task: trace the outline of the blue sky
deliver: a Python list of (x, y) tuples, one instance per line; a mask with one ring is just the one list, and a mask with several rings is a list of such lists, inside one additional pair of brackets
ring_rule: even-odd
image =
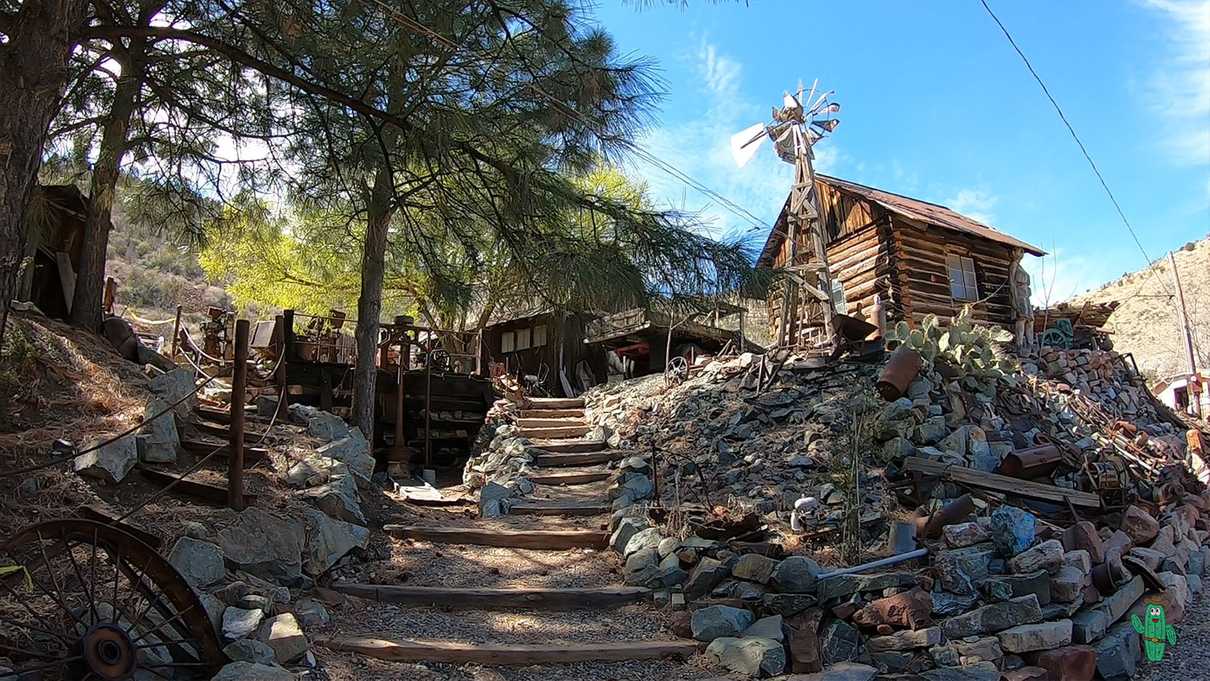
[[(691, 0), (685, 6), (604, 0), (592, 12), (623, 54), (654, 58), (666, 92), (654, 125), (641, 140), (645, 147), (771, 224), (788, 191), (793, 170), (765, 151), (744, 169), (735, 169), (727, 147), (730, 134), (766, 118), (785, 90), (816, 79), (843, 104), (841, 127), (816, 148), (820, 171), (943, 204), (1035, 244), (1058, 256), (1027, 263), (1034, 275), (1035, 298), (1062, 299), (1141, 267), (1145, 261), (1064, 127), (1017, 56), (977, 0), (819, 2), (760, 0), (722, 4)], [(1036, 1), (988, 0), (1054, 93), (1095, 159), (1153, 259), (1210, 232), (1210, 0)], [(720, 234), (751, 226), (656, 168), (632, 167), (663, 203), (704, 212)]]

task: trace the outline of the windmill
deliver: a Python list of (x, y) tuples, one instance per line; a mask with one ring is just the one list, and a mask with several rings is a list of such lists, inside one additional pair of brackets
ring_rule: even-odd
[[(731, 136), (731, 150), (737, 165), (742, 168), (755, 156), (764, 140), (770, 139), (780, 159), (795, 166), (795, 176), (788, 213), (787, 236), (790, 247), (790, 256), (786, 266), (786, 281), (783, 290), (778, 346), (801, 344), (804, 319), (798, 313), (798, 292), (800, 288), (815, 301), (807, 305), (807, 318), (820, 318), (825, 338), (819, 345), (835, 349), (836, 343), (832, 286), (821, 222), (819, 200), (814, 184), (813, 146), (840, 124), (832, 115), (840, 111), (840, 104), (830, 100), (832, 91), (817, 94), (817, 80), (804, 99), (801, 82), (796, 95), (785, 92), (781, 108), (773, 108), (770, 121), (756, 124)], [(798, 260), (799, 235), (805, 235), (812, 252), (805, 263)]]

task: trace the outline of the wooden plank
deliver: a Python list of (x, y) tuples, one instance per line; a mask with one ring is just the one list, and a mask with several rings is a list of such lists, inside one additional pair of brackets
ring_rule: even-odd
[[(210, 502), (225, 505), (227, 501), (228, 491), (226, 487), (193, 480), (169, 472), (154, 469), (145, 464), (138, 464), (137, 468), (141, 476), (154, 483), (165, 486), (172, 484), (171, 492), (190, 496)], [(243, 497), (245, 506), (252, 504), (256, 499), (256, 495), (244, 492)]]
[(477, 545), (542, 550), (562, 550), (576, 548), (605, 548), (608, 543), (608, 533), (590, 530), (510, 530), (499, 528), (453, 528), (385, 525), (383, 531), (390, 536), (442, 544)]
[[(228, 425), (221, 424), (204, 421), (200, 421), (194, 424), (201, 433), (226, 439), (230, 437), (230, 429)], [(244, 430), (243, 437), (244, 442), (260, 443), (265, 435), (265, 431)]]
[(621, 460), (633, 455), (632, 452), (620, 450), (606, 450), (597, 452), (538, 454), (534, 460), (534, 465), (540, 467), (566, 467), (598, 465)]
[(580, 439), (547, 439), (535, 438), (532, 444), (535, 448), (551, 453), (581, 453), (602, 451), (608, 447), (607, 443), (602, 440)]
[(573, 517), (602, 515), (610, 512), (610, 506), (603, 502), (540, 500), (522, 500), (509, 504), (509, 514), (518, 515), (549, 516), (566, 516)]
[(563, 409), (521, 409), (519, 415), (521, 419), (534, 418), (583, 418), (585, 414), (585, 410), (581, 408), (565, 408)]
[(524, 426), (520, 427), (519, 432), (521, 436), (532, 438), (541, 438), (562, 439), (578, 437), (588, 433), (590, 428), (586, 423), (581, 425), (567, 426), (529, 427)]
[(554, 418), (550, 417), (534, 418), (521, 417), (517, 422), (518, 427), (522, 429), (532, 428), (565, 427), (588, 427), (582, 418)]
[[(225, 460), (229, 455), (229, 448), (226, 443), (206, 440), (193, 440), (181, 439), (182, 448), (197, 455), (206, 455), (218, 448), (215, 457)], [(250, 467), (268, 458), (268, 450), (262, 447), (244, 447), (244, 467)]]
[(583, 409), (585, 405), (583, 398), (525, 398), (525, 407), (533, 409)]
[(425, 662), (459, 664), (478, 664), (490, 666), (526, 666), (542, 664), (564, 664), (592, 661), (652, 660), (671, 657), (686, 658), (698, 652), (699, 644), (694, 641), (630, 641), (599, 643), (559, 643), (528, 645), (515, 644), (509, 645), (399, 639), (366, 638), (333, 638), (316, 640), (317, 645), (338, 652), (350, 652), (384, 660), (402, 662)]
[(563, 610), (608, 608), (641, 601), (650, 595), (650, 590), (638, 587), (576, 588), (469, 588), (425, 587), (347, 583), (338, 583), (331, 586), (332, 590), (345, 594), (379, 602), (404, 604), (421, 607), (432, 606), (493, 611), (518, 609)]
[(611, 471), (604, 469), (584, 468), (586, 469), (545, 472), (535, 472), (525, 476), (532, 482), (536, 484), (557, 486), (564, 485), (579, 485), (608, 480), (612, 475)]
[(1061, 503), (1069, 501), (1075, 505), (1088, 508), (1100, 508), (1102, 504), (1098, 495), (1019, 479), (1007, 476), (946, 464), (917, 457), (906, 457), (905, 470), (918, 472), (952, 481), (956, 483), (1013, 495)]

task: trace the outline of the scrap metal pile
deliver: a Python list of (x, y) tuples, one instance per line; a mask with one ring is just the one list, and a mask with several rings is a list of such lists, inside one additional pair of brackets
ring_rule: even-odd
[[(1008, 355), (995, 336), (948, 338), (942, 330), (893, 352), (879, 388), (888, 401), (871, 405), (864, 399), (879, 368), (846, 361), (822, 368), (789, 358), (771, 380), (752, 380), (754, 357), (717, 362), (673, 389), (648, 381), (604, 388), (588, 396), (591, 420), (619, 445), (654, 455), (658, 490), (650, 502), (626, 507), (611, 523), (628, 582), (681, 593), (691, 605), (680, 624), (683, 633), (709, 643), (708, 656), (733, 671), (754, 676), (823, 671), (827, 674), (915, 673), (926, 679), (1125, 679), (1134, 675), (1142, 652), (1133, 621), (1157, 603), (1176, 624), (1201, 588), (1210, 553), (1210, 494), (1193, 473), (1203, 466), (1200, 453), (1188, 451), (1182, 423), (1155, 405), (1125, 357), (1111, 351), (1044, 348), (1038, 355)], [(857, 514), (863, 565), (830, 568), (848, 515)], [(730, 524), (738, 529), (706, 536), (699, 529)]]

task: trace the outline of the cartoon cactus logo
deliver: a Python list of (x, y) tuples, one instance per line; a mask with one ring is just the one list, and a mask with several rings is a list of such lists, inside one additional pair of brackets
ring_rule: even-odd
[(1167, 644), (1175, 645), (1177, 641), (1176, 632), (1172, 625), (1167, 623), (1165, 610), (1162, 605), (1152, 603), (1147, 606), (1144, 620), (1140, 620), (1139, 615), (1131, 615), (1132, 628), (1141, 636), (1146, 657), (1151, 662), (1157, 662), (1162, 661)]

